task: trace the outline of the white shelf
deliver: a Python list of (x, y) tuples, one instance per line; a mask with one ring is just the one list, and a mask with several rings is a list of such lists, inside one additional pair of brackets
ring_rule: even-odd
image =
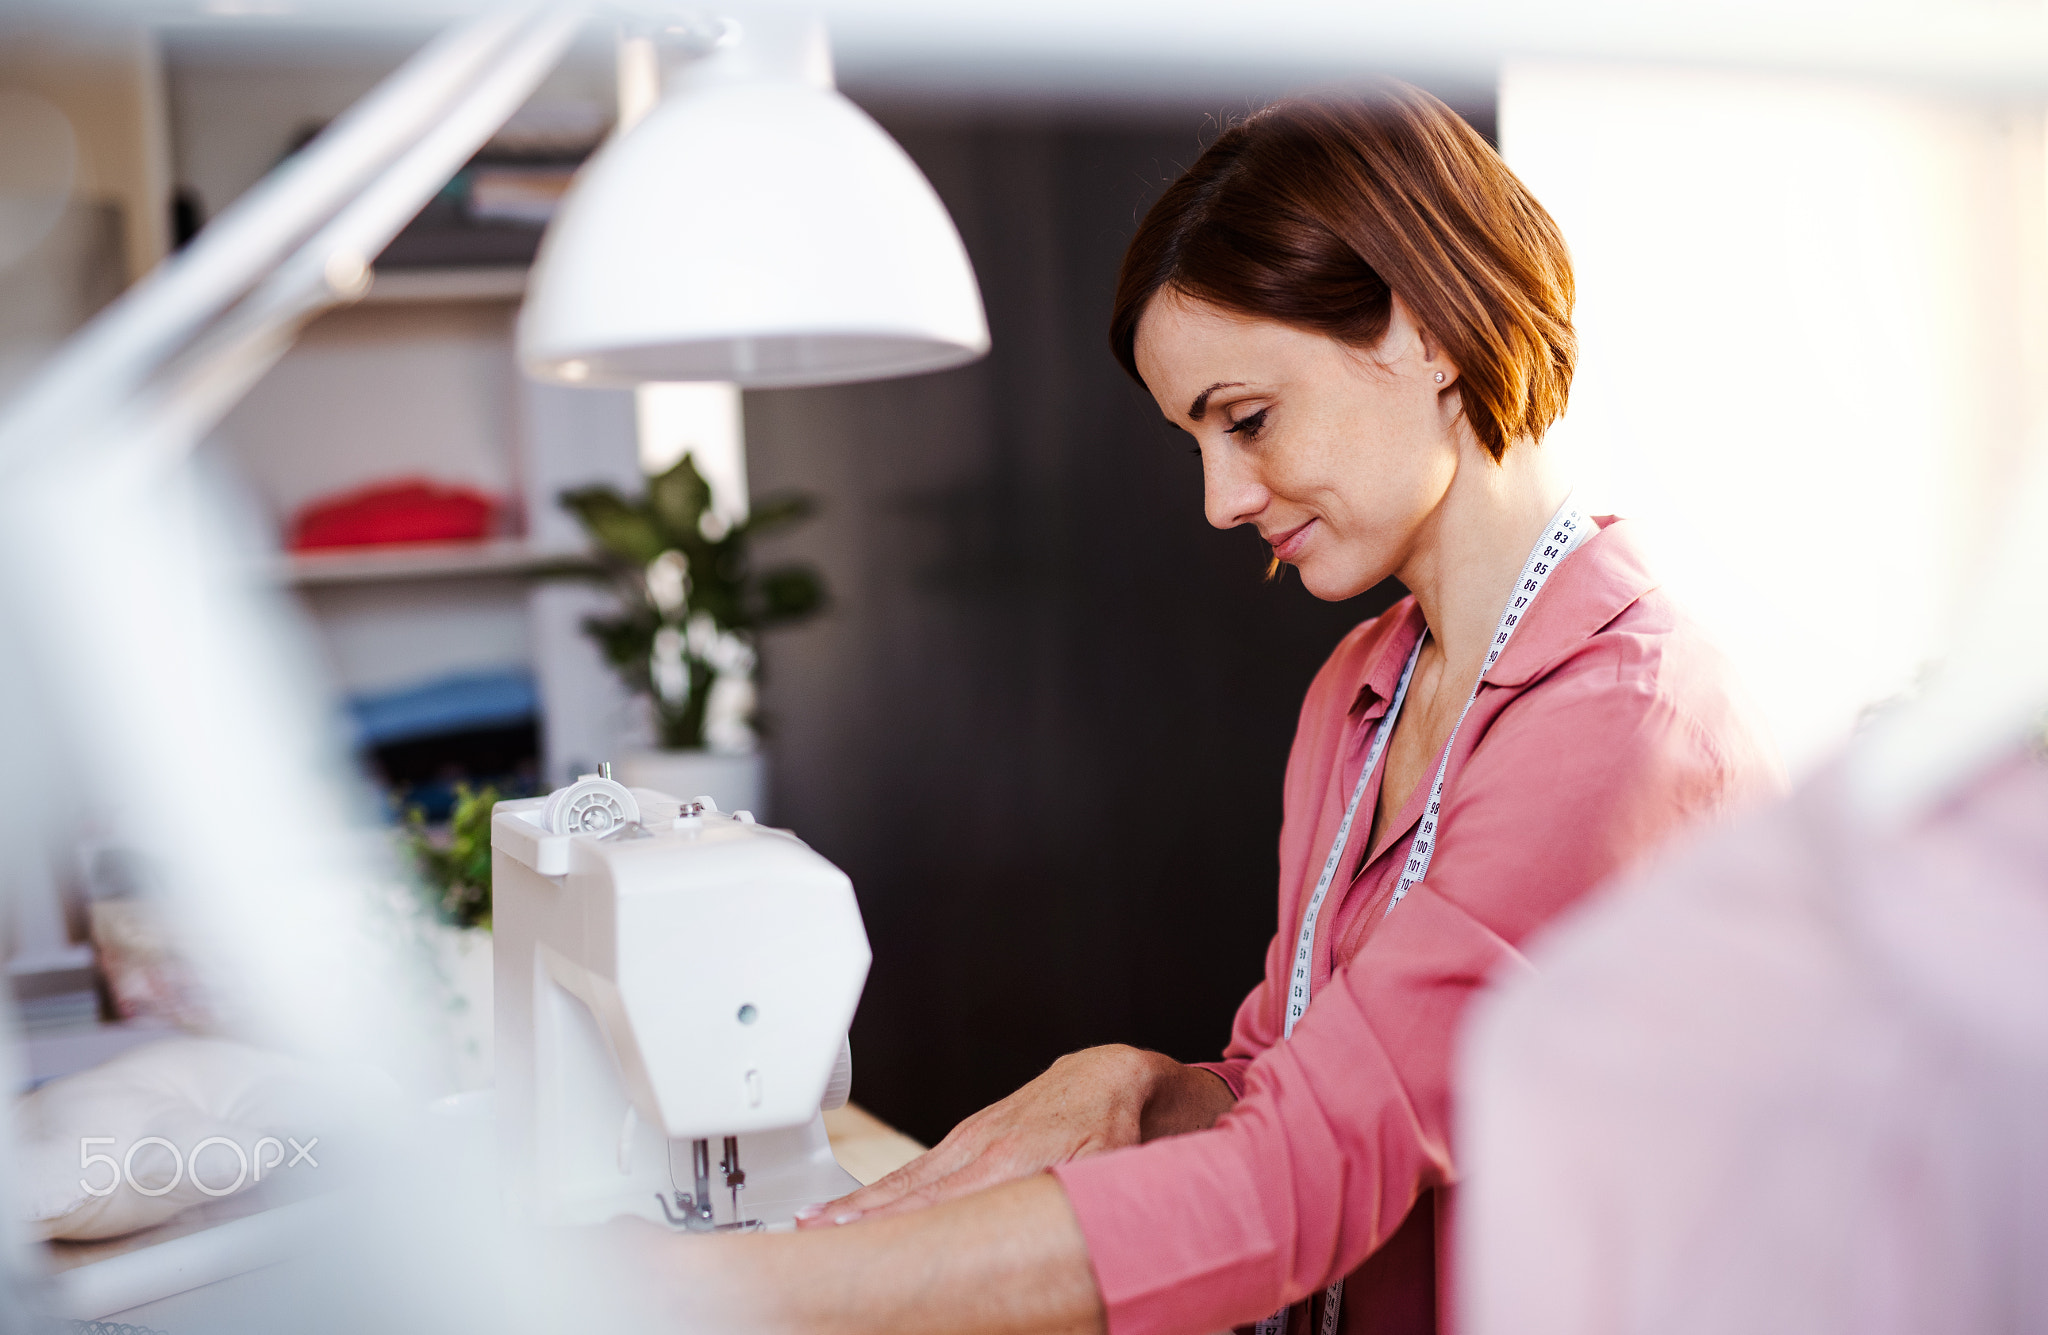
[(526, 291), (528, 269), (520, 266), (378, 270), (374, 273), (369, 291), (360, 299), (360, 304), (378, 304), (519, 301)]
[(546, 567), (578, 563), (584, 559), (575, 553), (535, 551), (522, 539), (510, 538), (468, 542), (403, 544), (332, 549), (288, 554), (279, 573), (281, 582), (298, 587), (525, 574)]

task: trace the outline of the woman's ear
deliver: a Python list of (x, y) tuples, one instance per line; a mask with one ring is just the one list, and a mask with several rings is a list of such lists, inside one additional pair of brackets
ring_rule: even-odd
[(1390, 334), (1406, 329), (1418, 350), (1421, 373), (1440, 394), (1451, 390), (1458, 378), (1458, 370), (1440, 343), (1427, 327), (1418, 322), (1397, 293), (1391, 299)]

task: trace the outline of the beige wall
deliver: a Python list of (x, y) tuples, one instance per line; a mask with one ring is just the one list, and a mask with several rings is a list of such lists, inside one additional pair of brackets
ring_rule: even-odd
[(101, 25), (85, 28), (9, 32), (0, 47), (0, 86), (21, 89), (46, 98), (67, 116), (78, 138), (79, 158), (75, 194), (91, 202), (111, 201), (121, 206), (128, 277), (132, 280), (148, 270), (168, 251), (169, 157), (163, 105), (161, 62), (154, 37), (139, 25)]

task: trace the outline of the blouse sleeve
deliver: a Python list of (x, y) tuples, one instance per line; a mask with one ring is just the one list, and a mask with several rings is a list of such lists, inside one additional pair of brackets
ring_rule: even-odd
[(1238, 1101), (1213, 1129), (1068, 1163), (1057, 1170), (1084, 1232), (1113, 1335), (1219, 1328), (1257, 1319), (1353, 1270), (1398, 1228), (1421, 1191), (1453, 1181), (1455, 1170), (1448, 1140), (1450, 1076), (1456, 1028), (1467, 1001), (1495, 968), (1519, 963), (1522, 938), (1688, 818), (1721, 804), (1732, 780), (1701, 731), (1659, 692), (1618, 682), (1611, 664), (1553, 679), (1510, 702), (1447, 785), (1441, 844), (1428, 876), (1383, 921), (1376, 905), (1362, 919), (1370, 936), (1316, 996), (1287, 1043), (1266, 1034), (1256, 992), (1239, 1014), (1239, 1034), (1264, 1043), (1221, 1064), (1239, 1062)]

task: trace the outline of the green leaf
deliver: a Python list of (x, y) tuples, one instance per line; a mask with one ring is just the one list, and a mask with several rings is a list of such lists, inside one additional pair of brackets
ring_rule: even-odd
[(610, 487), (599, 486), (567, 491), (560, 495), (562, 505), (576, 515), (592, 538), (605, 553), (638, 567), (643, 567), (671, 545), (656, 522), (644, 509), (629, 502)]
[(709, 665), (694, 658), (686, 658), (690, 687), (687, 698), (680, 707), (673, 707), (659, 700), (655, 701), (656, 727), (661, 746), (668, 749), (695, 749), (705, 746), (704, 727), (710, 690), (714, 675)]
[(489, 926), (491, 915), (491, 859), (490, 822), (493, 808), (500, 796), (493, 786), (473, 791), (465, 784), (457, 784), (451, 821), (444, 837), (437, 839), (429, 832), (422, 809), (416, 806), (407, 811), (402, 839), (429, 891), (429, 907), (440, 920), (460, 927)]
[(815, 513), (816, 505), (813, 497), (800, 493), (777, 493), (753, 502), (744, 529), (750, 536), (772, 531), (808, 517)]
[(648, 481), (648, 511), (668, 536), (668, 546), (678, 547), (694, 558), (705, 541), (700, 528), (701, 517), (711, 504), (710, 488), (696, 468), (693, 458), (686, 454), (672, 468)]
[(812, 567), (800, 565), (786, 565), (763, 572), (756, 581), (761, 607), (760, 621), (764, 625), (789, 621), (812, 614), (824, 604), (824, 588), (821, 578)]
[(643, 608), (624, 616), (610, 618), (592, 617), (584, 619), (583, 628), (596, 642), (607, 660), (636, 691), (646, 692), (651, 689), (649, 660), (659, 623), (651, 611)]
[[(602, 572), (614, 581), (619, 600), (618, 615), (587, 618), (582, 625), (629, 688), (644, 696), (653, 697), (650, 657), (662, 620), (648, 600), (644, 577), (647, 565), (669, 549), (680, 551), (689, 562), (691, 614), (707, 614), (721, 629), (746, 633), (760, 626), (792, 621), (817, 611), (825, 602), (824, 582), (810, 566), (788, 565), (755, 576), (748, 560), (748, 542), (753, 535), (786, 526), (814, 513), (812, 498), (794, 493), (773, 494), (757, 501), (749, 518), (714, 542), (705, 538), (700, 523), (711, 502), (710, 490), (692, 458), (686, 456), (664, 473), (649, 480), (644, 497), (630, 500), (606, 485), (563, 492), (562, 505), (577, 516), (603, 554)], [(702, 709), (709, 692), (708, 666), (691, 661), (692, 689), (684, 705), (671, 709), (655, 700), (658, 731), (665, 745), (702, 745)], [(549, 577), (563, 577), (572, 572), (549, 570)]]

